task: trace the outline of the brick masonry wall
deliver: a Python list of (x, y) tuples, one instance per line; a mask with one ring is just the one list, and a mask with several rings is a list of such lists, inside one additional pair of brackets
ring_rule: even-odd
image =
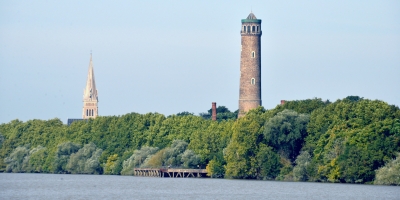
[[(240, 78), (239, 113), (239, 117), (243, 116), (247, 112), (252, 109), (256, 108), (262, 104), (261, 97), (261, 30), (260, 33), (241, 33), (241, 45)], [(261, 26), (260, 24), (248, 23), (243, 23), (243, 25), (250, 26), (257, 25)], [(256, 53), (255, 54), (254, 59), (252, 56), (252, 52)], [(252, 79), (254, 79), (254, 84), (252, 84)]]

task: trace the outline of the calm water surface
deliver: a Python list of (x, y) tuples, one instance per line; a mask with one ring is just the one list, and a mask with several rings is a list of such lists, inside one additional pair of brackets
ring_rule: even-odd
[(16, 174), (0, 173), (0, 199), (400, 199), (400, 187), (386, 186), (316, 183), (264, 181), (236, 180), (217, 179), (179, 178), (157, 178), (125, 176), (87, 175), (32, 174)]

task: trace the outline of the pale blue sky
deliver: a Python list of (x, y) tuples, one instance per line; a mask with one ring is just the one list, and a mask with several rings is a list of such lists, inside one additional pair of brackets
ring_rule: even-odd
[(370, 99), (377, 99), (400, 106), (400, 1), (353, 1), (349, 0), (329, 1), (217, 1), (213, 0), (191, 1), (78, 1), (0, 1), (0, 123), (6, 123), (17, 118), (21, 120), (59, 118), (65, 122), (69, 118), (82, 118), (82, 101), (91, 49), (93, 53), (93, 62), (99, 96), (99, 114), (103, 116), (124, 114), (132, 112), (144, 113), (156, 112), (168, 115), (184, 111), (199, 113), (209, 109), (213, 101), (226, 106), (233, 111), (238, 108), (240, 49), (240, 35), (241, 19), (245, 19), (252, 9), (257, 18), (262, 19), (262, 97), (264, 108), (273, 109), (282, 100), (298, 100), (316, 97), (333, 101), (353, 94)]

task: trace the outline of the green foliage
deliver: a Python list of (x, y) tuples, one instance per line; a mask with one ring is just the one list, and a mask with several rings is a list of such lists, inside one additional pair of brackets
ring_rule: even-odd
[(308, 135), (304, 149), (313, 153), (313, 162), (318, 167), (318, 172), (313, 179), (322, 181), (360, 183), (371, 182), (375, 176), (375, 170), (382, 166), (387, 161), (394, 157), (396, 152), (400, 151), (400, 112), (398, 107), (391, 106), (381, 101), (374, 101), (351, 97), (339, 100), (321, 109), (315, 110), (311, 115), (311, 119), (308, 125)]
[(53, 172), (56, 173), (67, 173), (68, 169), (67, 171), (66, 166), (70, 158), (71, 154), (75, 153), (76, 152), (80, 149), (80, 145), (70, 142), (64, 142), (66, 143), (62, 143), (57, 146), (57, 150), (55, 153), (55, 158), (53, 162)]
[(121, 172), (122, 175), (133, 175), (133, 169), (139, 167), (145, 163), (146, 161), (150, 159), (152, 155), (156, 153), (158, 150), (158, 148), (156, 147), (152, 147), (144, 146), (139, 150), (135, 150), (130, 158), (124, 161), (123, 162), (123, 168)]
[(202, 165), (206, 165), (209, 161), (217, 157), (222, 164), (226, 164), (223, 158), (223, 149), (226, 148), (230, 141), (232, 133), (231, 131), (232, 125), (235, 121), (231, 121), (213, 122), (211, 121), (208, 126), (204, 129), (198, 130), (192, 133), (188, 147), (188, 148), (193, 150), (193, 151), (201, 156), (201, 161)]
[(13, 173), (20, 172), (25, 172), (24, 167), (26, 160), (24, 164), (25, 157), (29, 155), (29, 151), (27, 147), (21, 146), (22, 147), (18, 147), (11, 153), (9, 157), (5, 158), (5, 163), (7, 164), (6, 168), (6, 172), (15, 172)]
[(49, 172), (49, 169), (43, 167), (47, 166), (46, 165), (46, 160), (48, 156), (47, 150), (48, 149), (39, 145), (31, 150), (30, 149), (29, 155), (25, 159), (29, 160), (28, 161), (26, 169), (27, 172), (33, 172), (37, 173), (44, 172)]
[(71, 173), (76, 174), (100, 174), (102, 173), (102, 169), (100, 166), (99, 158), (102, 153), (102, 149), (95, 147), (97, 146), (93, 143), (88, 143), (90, 144), (86, 144), (80, 149), (75, 153), (72, 153), (70, 157), (66, 166), (66, 170)]
[(233, 131), (232, 138), (224, 153), (224, 157), (227, 163), (226, 166), (226, 172), (225, 176), (229, 178), (260, 178), (257, 172), (259, 168), (257, 164), (257, 159), (258, 147), (259, 143), (263, 140), (262, 126), (265, 122), (261, 116), (265, 113), (264, 108), (260, 107), (250, 111), (243, 117), (239, 119), (233, 124), (232, 131)]
[(400, 153), (399, 153), (396, 159), (394, 159), (386, 163), (385, 166), (382, 167), (377, 170), (376, 171), (376, 175), (375, 179), (374, 184), (385, 185), (395, 185), (400, 186)]
[(4, 137), (0, 132), (0, 148), (1, 148), (4, 141)]
[(196, 168), (197, 166), (200, 162), (200, 156), (195, 154), (192, 150), (187, 149), (187, 150), (184, 151), (181, 157), (182, 166), (186, 168)]
[(258, 167), (257, 172), (257, 178), (267, 180), (272, 180), (276, 178), (279, 174), (281, 165), (280, 160), (278, 154), (273, 151), (272, 149), (273, 148), (261, 143), (258, 150), (256, 157), (257, 167)]
[(174, 140), (172, 143), (170, 148), (167, 148), (164, 154), (164, 160), (163, 165), (166, 166), (176, 167), (181, 165), (182, 155), (183, 153), (186, 149), (188, 145), (188, 143), (182, 140)]
[(284, 110), (275, 116), (271, 118), (265, 123), (265, 127), (264, 134), (267, 144), (271, 146), (278, 151), (281, 155), (294, 161), (295, 158), (298, 154), (304, 142), (304, 139), (307, 134), (306, 128), (309, 121), (309, 114), (298, 114), (297, 112), (290, 110)]
[(207, 173), (207, 175), (211, 177), (212, 178), (220, 178), (224, 177), (225, 171), (225, 169), (223, 165), (224, 160), (223, 162), (222, 160), (215, 157), (215, 158), (209, 161), (206, 167)]
[(352, 102), (356, 102), (362, 100), (363, 99), (361, 96), (361, 98), (358, 96), (348, 96), (344, 99), (347, 100), (348, 100)]
[[(238, 110), (234, 112), (232, 112), (227, 108), (224, 106), (219, 106), (216, 108), (217, 114), (217, 121), (230, 120), (230, 119), (234, 120), (237, 119), (238, 114)], [(198, 114), (203, 118), (206, 119), (211, 119), (212, 113), (212, 108), (207, 111), (207, 112)]]
[(311, 181), (349, 182), (350, 183), (370, 183), (374, 181), (388, 181), (380, 184), (393, 184), (391, 172), (398, 164), (389, 164), (400, 150), (400, 108), (381, 101), (373, 101), (354, 96), (350, 96), (332, 103), (318, 99), (313, 99), (290, 101), (271, 110), (266, 110), (261, 107), (250, 111), (242, 118), (235, 120), (238, 112), (232, 112), (222, 105), (217, 108), (217, 121), (209, 120), (211, 110), (201, 116), (195, 116), (191, 113), (184, 112), (166, 117), (157, 113), (140, 114), (130, 113), (120, 116), (110, 116), (76, 122), (69, 126), (63, 125), (59, 119), (46, 120), (31, 120), (24, 122), (16, 120), (0, 125), (0, 171), (17, 172), (89, 173), (100, 174), (133, 174), (133, 167), (164, 167), (169, 165), (173, 167), (194, 168), (207, 166), (208, 174), (215, 177)]
[(187, 111), (184, 111), (176, 114), (178, 116), (184, 116), (193, 115), (195, 114)]
[(104, 170), (103, 168), (104, 174), (106, 174), (117, 175), (119, 173), (116, 170), (117, 165), (118, 167), (118, 154), (114, 154), (110, 156), (109, 156), (105, 165), (104, 166)]
[(296, 165), (293, 169), (293, 177), (294, 181), (305, 181), (312, 180), (312, 177), (315, 176), (316, 171), (315, 166), (312, 162), (312, 158), (310, 154), (306, 151), (304, 151), (300, 153), (300, 154), (296, 159), (295, 161)]
[(276, 180), (287, 181), (294, 181), (293, 173), (293, 169), (292, 162), (288, 159), (284, 157), (280, 157), (280, 162), (282, 167), (280, 168), (280, 172), (278, 176), (277, 175)]
[(282, 105), (279, 105), (274, 109), (278, 112), (280, 112), (286, 109), (295, 111), (298, 113), (302, 113), (311, 114), (312, 112), (313, 111), (326, 106), (330, 104), (329, 100), (325, 101), (321, 101), (323, 100), (319, 98), (316, 98), (312, 99), (300, 100), (288, 101), (284, 101), (286, 102)]
[(145, 167), (156, 168), (160, 168), (164, 166), (165, 152), (168, 149), (162, 149), (149, 158), (144, 165)]

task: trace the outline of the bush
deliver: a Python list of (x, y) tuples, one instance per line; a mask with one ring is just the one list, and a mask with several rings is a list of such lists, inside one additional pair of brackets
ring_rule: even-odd
[(393, 160), (389, 162), (384, 166), (376, 171), (376, 174), (374, 184), (385, 185), (395, 185), (400, 186), (400, 153), (399, 153), (396, 159)]

